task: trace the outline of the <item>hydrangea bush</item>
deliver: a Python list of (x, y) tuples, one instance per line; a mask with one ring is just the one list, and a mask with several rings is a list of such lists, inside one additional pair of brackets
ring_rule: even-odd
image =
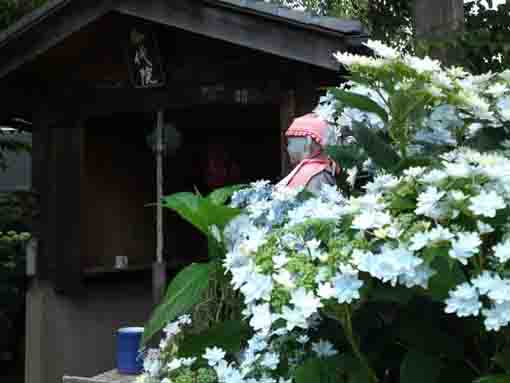
[[(510, 346), (510, 159), (507, 140), (510, 123), (510, 71), (474, 77), (460, 68), (446, 68), (432, 59), (403, 55), (379, 43), (370, 41), (374, 58), (341, 53), (334, 57), (351, 71), (350, 80), (339, 87), (330, 89), (314, 111), (331, 124), (339, 140), (333, 151), (341, 163), (351, 161), (349, 194), (326, 184), (317, 196), (302, 190), (277, 187), (263, 180), (231, 193), (230, 206), (236, 217), (217, 225), (207, 220), (205, 233), (223, 252), (221, 263), (232, 289), (240, 293), (242, 312), (241, 322), (249, 325), (248, 331), (224, 331), (214, 344), (212, 331), (206, 334), (209, 342), (197, 342), (203, 347), (190, 354), (182, 351), (194, 339), (192, 334), (179, 344), (164, 338), (160, 353), (149, 354), (144, 379), (154, 382), (288, 383), (293, 382), (470, 382), (476, 379), (485, 382), (510, 382)], [(360, 189), (355, 178), (362, 171), (371, 178)], [(235, 348), (225, 340), (238, 337)]]

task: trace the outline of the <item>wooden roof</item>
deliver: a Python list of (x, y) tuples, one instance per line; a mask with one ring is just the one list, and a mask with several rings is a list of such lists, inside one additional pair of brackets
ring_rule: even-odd
[(329, 69), (337, 69), (338, 65), (332, 58), (331, 54), (333, 50), (356, 49), (367, 35), (359, 21), (317, 16), (276, 6), (259, 0), (116, 0), (50, 0), (48, 3), (26, 16), (0, 34), (0, 78), (4, 77), (25, 63), (32, 60), (85, 26), (112, 11), (133, 16), (196, 33), (279, 56)]

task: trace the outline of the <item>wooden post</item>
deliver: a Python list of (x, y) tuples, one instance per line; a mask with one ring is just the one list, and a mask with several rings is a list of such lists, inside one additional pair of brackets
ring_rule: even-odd
[(292, 90), (288, 90), (283, 92), (281, 96), (280, 107), (280, 134), (281, 156), (281, 178), (285, 177), (290, 170), (289, 167), (289, 162), (287, 153), (285, 132), (288, 128), (292, 122), (295, 116), (295, 92)]
[(50, 221), (50, 238), (48, 252), (52, 252), (49, 257), (54, 259), (54, 286), (57, 291), (67, 294), (74, 294), (83, 292), (81, 275), (82, 225), (82, 194), (84, 163), (84, 128), (82, 120), (77, 120), (69, 126), (52, 127), (50, 141), (53, 147), (51, 157), (53, 162), (50, 166), (50, 182), (54, 183), (51, 188), (49, 217)]
[[(443, 41), (450, 36), (462, 31), (464, 24), (464, 0), (414, 0), (414, 17), (416, 38), (418, 42), (423, 41)], [(438, 48), (430, 49), (429, 54), (434, 57), (446, 63), (452, 64), (460, 61), (458, 56), (461, 52), (454, 52), (446, 47)]]
[(157, 235), (156, 260), (153, 265), (153, 295), (154, 303), (158, 304), (164, 296), (166, 285), (166, 265), (163, 258), (163, 214), (161, 202), (163, 197), (163, 136), (164, 114), (164, 110), (158, 110), (157, 115), (156, 140), (155, 155), (156, 153), (156, 160), (157, 204)]

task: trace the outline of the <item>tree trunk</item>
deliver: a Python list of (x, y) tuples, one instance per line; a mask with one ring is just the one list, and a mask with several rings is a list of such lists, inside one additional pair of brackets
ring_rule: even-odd
[(441, 43), (450, 37), (454, 36), (463, 30), (464, 24), (464, 0), (414, 0), (414, 21), (417, 45), (426, 45), (431, 49), (427, 49), (430, 55), (449, 64), (457, 63), (461, 61), (461, 52), (453, 50)]

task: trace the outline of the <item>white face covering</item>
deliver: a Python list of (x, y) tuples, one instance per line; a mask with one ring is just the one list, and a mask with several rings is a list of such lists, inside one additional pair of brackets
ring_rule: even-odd
[(309, 155), (311, 142), (311, 137), (289, 137), (288, 139), (287, 150), (292, 164), (297, 164)]

